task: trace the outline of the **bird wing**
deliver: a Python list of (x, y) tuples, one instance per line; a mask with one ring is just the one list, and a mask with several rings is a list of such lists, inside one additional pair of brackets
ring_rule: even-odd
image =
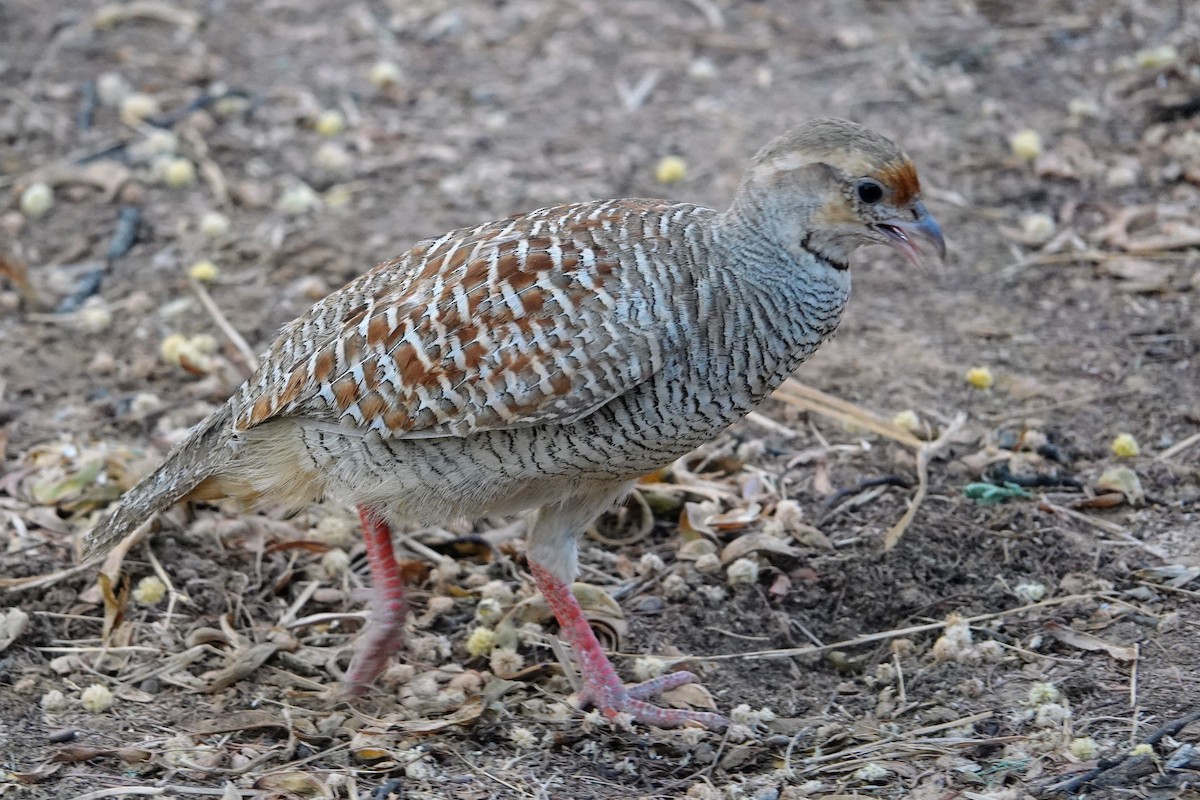
[(576, 421), (650, 377), (662, 367), (671, 298), (653, 290), (650, 266), (669, 245), (666, 220), (697, 209), (653, 201), (612, 201), (541, 210), (420, 243), (398, 259), (380, 265), (328, 297), (283, 329), (254, 375), (233, 398), (234, 430), (243, 431), (277, 417), (294, 416), (376, 430), (385, 437), (468, 436), (474, 432)]

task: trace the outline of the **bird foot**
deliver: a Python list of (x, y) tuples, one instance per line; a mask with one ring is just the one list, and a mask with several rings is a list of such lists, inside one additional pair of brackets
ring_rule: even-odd
[(581, 702), (595, 706), (610, 720), (625, 712), (643, 723), (661, 727), (676, 727), (692, 722), (716, 729), (727, 727), (729, 721), (719, 714), (663, 708), (647, 702), (647, 698), (684, 684), (696, 682), (696, 675), (685, 671), (669, 673), (630, 687), (624, 686), (587, 621), (578, 601), (565, 581), (531, 558), (530, 567), (539, 588), (559, 622), (561, 633), (572, 646), (583, 677), (583, 687), (580, 693)]
[(691, 722), (697, 723), (707, 728), (719, 730), (728, 726), (729, 720), (724, 716), (714, 713), (665, 708), (646, 702), (647, 698), (655, 696), (681, 685), (698, 682), (697, 675), (688, 671), (673, 672), (630, 686), (624, 686), (611, 670), (604, 673), (584, 676), (584, 686), (579, 696), (582, 704), (589, 704), (598, 708), (605, 717), (611, 720), (624, 712), (640, 722), (658, 727), (679, 727)]
[(368, 691), (376, 678), (387, 666), (390, 659), (402, 646), (404, 639), (403, 626), (406, 608), (404, 602), (377, 605), (367, 628), (356, 643), (354, 656), (344, 678), (344, 684), (339, 694), (343, 700), (361, 696)]
[(356, 643), (356, 650), (339, 696), (345, 699), (361, 696), (368, 690), (375, 679), (386, 667), (392, 655), (400, 649), (404, 640), (404, 625), (407, 607), (402, 574), (395, 557), (388, 523), (368, 508), (360, 506), (359, 511), (365, 538), (373, 588), (370, 620)]

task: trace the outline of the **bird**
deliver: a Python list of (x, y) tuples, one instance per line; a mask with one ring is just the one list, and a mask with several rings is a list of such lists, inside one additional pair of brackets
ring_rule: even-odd
[(836, 330), (850, 293), (850, 256), (860, 245), (887, 244), (917, 265), (929, 246), (944, 258), (944, 235), (923, 202), (915, 164), (893, 141), (857, 123), (827, 117), (802, 122), (766, 144), (751, 161), (727, 210), (659, 199), (601, 200), (545, 208), (427, 239), (338, 289), (281, 329), (252, 376), (129, 491), (84, 539), (85, 558), (102, 555), (155, 513), (181, 501), (239, 500), (248, 507), (303, 507), (324, 497), (354, 505), (361, 521), (372, 585), (371, 610), (342, 683), (345, 697), (362, 695), (402, 647), (407, 595), (393, 547), (393, 524), (427, 525), (536, 511), (525, 541), (529, 569), (579, 664), (582, 702), (614, 720), (623, 713), (647, 725), (724, 727), (729, 720), (718, 713), (661, 707), (651, 698), (697, 677), (682, 670), (627, 687), (600, 645), (570, 587), (578, 571), (578, 536), (597, 516), (626, 496), (638, 478), (668, 465), (711, 439), (766, 398)]

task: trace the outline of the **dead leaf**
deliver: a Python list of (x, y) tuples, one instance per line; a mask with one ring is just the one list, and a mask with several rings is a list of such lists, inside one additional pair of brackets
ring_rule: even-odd
[(108, 574), (101, 572), (97, 576), (97, 583), (102, 597), (104, 608), (104, 619), (102, 631), (102, 638), (105, 643), (109, 642), (111, 635), (120, 622), (128, 599), (129, 591), (128, 581), (124, 583), (119, 597), (113, 590), (112, 581)]
[(69, 763), (79, 763), (102, 757), (116, 757), (127, 763), (138, 763), (146, 761), (152, 757), (152, 753), (143, 749), (130, 747), (110, 748), (104, 748), (79, 745), (66, 745), (57, 749), (51, 758), (53, 762)]
[(1145, 500), (1145, 494), (1137, 474), (1132, 469), (1122, 466), (1113, 466), (1105, 470), (1097, 480), (1095, 485), (1097, 489), (1107, 492), (1117, 492), (1124, 496), (1127, 501), (1134, 506), (1141, 505)]
[(722, 550), (720, 557), (722, 565), (727, 565), (738, 559), (756, 553), (769, 553), (794, 558), (800, 557), (801, 553), (785, 541), (765, 533), (749, 533), (735, 539)]
[(258, 710), (235, 712), (216, 718), (186, 725), (185, 729), (190, 733), (199, 736), (208, 736), (227, 733), (269, 729), (278, 730), (286, 734), (288, 726), (284, 719), (270, 712)]
[(320, 781), (312, 774), (298, 770), (287, 770), (266, 775), (258, 779), (253, 785), (255, 789), (267, 790), (283, 793), (291, 797), (304, 798), (333, 798), (332, 794), (328, 787)]
[(2, 652), (9, 646), (23, 633), (27, 626), (29, 618), (28, 614), (18, 607), (11, 607), (0, 613), (0, 652)]
[(242, 680), (255, 672), (280, 649), (279, 644), (272, 642), (262, 642), (247, 648), (234, 651), (229, 657), (232, 663), (221, 669), (204, 674), (200, 677), (207, 682), (198, 690), (205, 692), (218, 692)]
[(1103, 651), (1119, 661), (1131, 661), (1137, 659), (1137, 651), (1135, 647), (1115, 645), (1091, 634), (1076, 630), (1052, 621), (1044, 624), (1044, 630), (1059, 641), (1070, 646), (1087, 651)]
[(1119, 287), (1122, 291), (1137, 293), (1155, 293), (1167, 291), (1171, 288), (1174, 276), (1174, 271), (1171, 265), (1160, 262), (1136, 259), (1121, 259), (1102, 262), (1101, 269), (1104, 274), (1122, 281)]
[(716, 704), (707, 688), (701, 684), (695, 683), (689, 683), (674, 688), (662, 693), (661, 697), (663, 702), (670, 707), (680, 709), (701, 709), (716, 710)]
[(484, 710), (484, 702), (476, 700), (465, 704), (446, 717), (396, 722), (391, 725), (392, 729), (412, 734), (424, 734), (435, 733), (451, 727), (462, 726), (475, 722), (482, 714)]

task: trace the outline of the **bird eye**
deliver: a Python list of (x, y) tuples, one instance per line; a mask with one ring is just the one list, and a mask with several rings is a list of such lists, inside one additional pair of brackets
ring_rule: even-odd
[(867, 180), (863, 180), (858, 183), (856, 188), (859, 199), (866, 204), (874, 204), (880, 201), (883, 197), (884, 192), (882, 186), (875, 181)]

